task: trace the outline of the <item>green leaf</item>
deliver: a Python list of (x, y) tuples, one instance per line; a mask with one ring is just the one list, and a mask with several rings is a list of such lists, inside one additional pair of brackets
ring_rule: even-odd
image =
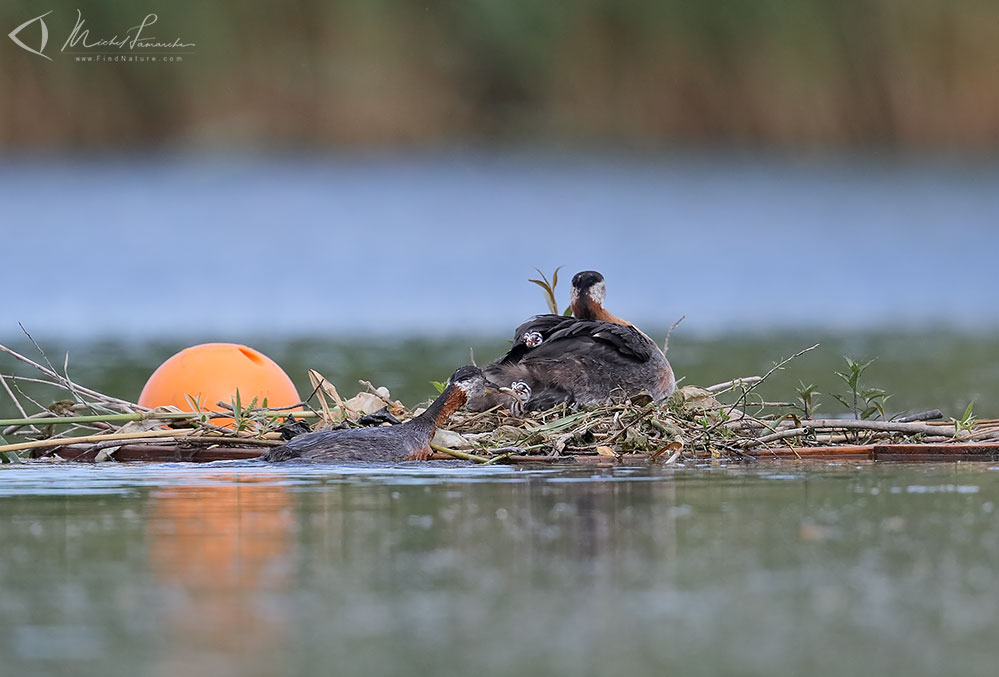
[(441, 382), (437, 381), (430, 381), (431, 385), (436, 389), (438, 393), (442, 393), (446, 387), (446, 383)]
[(557, 305), (552, 288), (547, 284), (547, 280), (543, 282), (534, 279), (528, 281), (535, 283), (545, 291), (546, 303), (550, 311), (554, 314), (558, 313)]
[(963, 414), (961, 419), (962, 423), (966, 423), (972, 418), (974, 401), (971, 401)]
[(189, 394), (185, 393), (184, 397), (187, 402), (194, 412), (199, 412), (203, 411), (200, 401), (200, 395), (192, 398)]
[(542, 280), (532, 279), (528, 281), (540, 286), (544, 290), (546, 297), (546, 303), (549, 309), (552, 314), (558, 314), (558, 305), (555, 296), (555, 290), (558, 280), (558, 273), (562, 266), (560, 266), (555, 269), (550, 282), (548, 278), (539, 268), (535, 268)]
[(848, 401), (842, 396), (837, 394), (832, 394), (832, 397), (848, 409), (852, 410), (852, 404)]

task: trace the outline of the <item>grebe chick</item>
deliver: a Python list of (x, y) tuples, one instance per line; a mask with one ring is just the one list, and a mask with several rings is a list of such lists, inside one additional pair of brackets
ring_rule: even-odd
[(483, 397), (487, 391), (498, 390), (499, 386), (489, 382), (481, 370), (470, 365), (458, 369), (452, 374), (445, 389), (421, 415), (397, 425), (311, 432), (298, 436), (282, 446), (271, 449), (261, 458), (273, 462), (301, 459), (320, 461), (355, 462), (398, 462), (406, 460), (427, 460), (432, 454), (430, 443), (438, 427), (442, 426), (470, 397)]
[(518, 418), (523, 417), (527, 404), (531, 399), (533, 395), (533, 391), (530, 385), (525, 381), (514, 381), (509, 388), (501, 388), (502, 392), (507, 392), (511, 395), (513, 399), (510, 405), (510, 413)]
[(524, 333), (521, 337), (525, 346), (528, 348), (535, 348), (543, 342), (543, 336), (541, 332), (536, 330), (531, 330)]

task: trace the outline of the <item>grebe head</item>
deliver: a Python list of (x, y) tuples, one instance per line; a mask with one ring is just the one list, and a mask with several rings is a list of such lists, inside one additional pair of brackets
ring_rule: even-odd
[(515, 381), (511, 383), (510, 389), (515, 397), (524, 404), (529, 400), (533, 393), (532, 389), (528, 383), (524, 381)]
[(524, 344), (529, 348), (535, 348), (543, 342), (543, 337), (541, 333), (537, 331), (528, 331), (521, 337)]
[(500, 386), (489, 381), (478, 367), (472, 366), (465, 366), (457, 369), (450, 377), (449, 383), (464, 393), (468, 397), (477, 397), (486, 394), (488, 390), (499, 390)]
[(521, 417), (523, 416), (527, 402), (531, 399), (533, 393), (532, 389), (528, 383), (524, 381), (513, 381), (509, 388), (502, 388), (501, 391), (511, 396), (513, 400), (510, 405), (510, 411), (514, 416)]
[(579, 299), (587, 299), (595, 305), (602, 306), (604, 302), (606, 293), (606, 288), (603, 275), (596, 271), (583, 271), (576, 274), (572, 279), (572, 289), (570, 295), (571, 304), (575, 307)]

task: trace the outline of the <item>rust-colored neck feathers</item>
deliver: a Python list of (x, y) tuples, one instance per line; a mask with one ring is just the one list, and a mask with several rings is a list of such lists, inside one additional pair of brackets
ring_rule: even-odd
[(467, 396), (465, 392), (452, 384), (448, 384), (444, 391), (434, 400), (425, 412), (409, 422), (421, 435), (425, 435), (425, 444), (408, 456), (408, 460), (428, 460), (432, 455), (432, 450), (429, 445), (437, 429), (443, 426), (454, 413), (466, 402)]
[(412, 420), (412, 424), (427, 434), (428, 439), (432, 437), (437, 428), (444, 426), (450, 417), (466, 402), (467, 396), (465, 392), (452, 384), (448, 384), (444, 391), (439, 395), (421, 415)]
[(448, 389), (452, 392), (448, 393), (439, 412), (434, 417), (434, 423), (435, 427), (442, 427), (450, 418), (467, 400), (467, 394), (461, 389), (449, 384)]
[(622, 325), (631, 326), (631, 323), (624, 320), (610, 313), (599, 304), (592, 300), (589, 294), (582, 294), (576, 298), (572, 305), (573, 314), (578, 319), (604, 321)]

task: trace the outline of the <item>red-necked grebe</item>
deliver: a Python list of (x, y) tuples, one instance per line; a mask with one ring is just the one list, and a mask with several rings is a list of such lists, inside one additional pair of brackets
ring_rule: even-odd
[(498, 385), (490, 383), (478, 367), (467, 366), (457, 369), (451, 376), (446, 387), (425, 411), (417, 417), (398, 425), (311, 432), (297, 437), (284, 445), (268, 451), (262, 459), (273, 462), (298, 459), (345, 462), (397, 462), (407, 460), (427, 460), (433, 453), (429, 445), (438, 427), (442, 426), (469, 398), (484, 397), (489, 390), (500, 389)]
[[(570, 307), (574, 318), (581, 320), (596, 320), (631, 326), (630, 323), (608, 312), (603, 306), (606, 296), (606, 287), (603, 275), (596, 271), (582, 271), (573, 276), (570, 294)], [(520, 325), (515, 331), (514, 344), (518, 354), (537, 347), (558, 328), (564, 327), (565, 316), (554, 314), (541, 314)]]
[(596, 271), (582, 271), (573, 276), (570, 297), (570, 302), (574, 317), (581, 320), (596, 320), (631, 326), (629, 322), (615, 316), (602, 307), (606, 297), (606, 285), (603, 275)]
[[(603, 275), (595, 271), (584, 271), (574, 276), (571, 295), (573, 312), (581, 317), (567, 317), (551, 314), (536, 316), (516, 329), (513, 346), (506, 355), (483, 369), (488, 380), (507, 387), (503, 394), (492, 392), (470, 398), (467, 407), (473, 411), (482, 411), (498, 404), (510, 404), (513, 413), (524, 410), (543, 410), (562, 402), (586, 406), (597, 404), (610, 398), (622, 399), (646, 392), (656, 401), (665, 400), (676, 388), (672, 369), (661, 348), (649, 337), (629, 323), (604, 310), (605, 286)], [(513, 392), (514, 402), (510, 403), (511, 387), (516, 382), (522, 383), (529, 394), (526, 402), (520, 401), (525, 391)]]

